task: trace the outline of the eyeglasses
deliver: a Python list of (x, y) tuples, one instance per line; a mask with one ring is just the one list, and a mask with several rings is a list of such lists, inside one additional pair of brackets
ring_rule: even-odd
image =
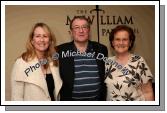
[(87, 26), (89, 25), (85, 25), (81, 26), (76, 26), (72, 27), (73, 30), (78, 31), (81, 29), (85, 31), (86, 29), (87, 31), (89, 27)]
[(114, 41), (119, 42), (128, 42), (130, 40), (128, 38), (118, 39), (120, 38), (115, 38)]

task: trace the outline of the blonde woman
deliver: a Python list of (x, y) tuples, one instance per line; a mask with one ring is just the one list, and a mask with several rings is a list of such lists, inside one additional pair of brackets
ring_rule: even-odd
[(59, 75), (59, 71), (57, 65), (58, 65), (57, 61), (53, 61), (52, 56), (55, 51), (54, 47), (56, 42), (55, 36), (54, 35), (48, 26), (44, 23), (36, 23), (33, 27), (31, 31), (28, 39), (26, 45), (26, 52), (23, 53), (16, 61), (13, 67), (12, 73), (11, 76), (11, 87), (12, 91), (11, 96), (11, 100), (20, 101), (54, 101), (59, 100), (59, 92), (61, 88), (62, 84), (62, 83), (61, 79)]

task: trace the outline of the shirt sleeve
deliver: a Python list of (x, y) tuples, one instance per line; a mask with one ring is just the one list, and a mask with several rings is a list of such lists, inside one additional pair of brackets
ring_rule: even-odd
[(147, 64), (145, 60), (143, 60), (145, 59), (141, 57), (139, 65), (138, 69), (139, 67), (139, 73), (141, 77), (141, 82), (144, 84), (146, 84), (148, 81), (153, 79), (153, 76), (150, 70), (150, 69)]

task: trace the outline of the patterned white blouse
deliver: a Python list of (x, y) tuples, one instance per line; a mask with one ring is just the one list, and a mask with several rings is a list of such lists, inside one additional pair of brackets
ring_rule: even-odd
[(143, 101), (145, 100), (144, 96), (142, 92), (141, 85), (146, 83), (150, 80), (153, 79), (153, 75), (151, 74), (150, 70), (145, 61), (141, 56), (136, 56), (138, 55), (131, 54), (131, 57), (126, 65), (123, 66), (116, 62), (116, 58), (115, 56), (111, 57), (110, 56), (106, 62), (105, 61), (106, 71), (106, 77), (105, 82), (107, 86), (107, 100), (110, 101)]

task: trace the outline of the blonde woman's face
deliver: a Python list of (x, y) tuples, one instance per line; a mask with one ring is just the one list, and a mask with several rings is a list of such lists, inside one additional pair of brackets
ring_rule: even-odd
[(37, 27), (34, 31), (34, 35), (32, 40), (32, 44), (34, 47), (37, 53), (38, 52), (43, 52), (47, 50), (49, 46), (49, 37), (47, 32), (41, 27)]

